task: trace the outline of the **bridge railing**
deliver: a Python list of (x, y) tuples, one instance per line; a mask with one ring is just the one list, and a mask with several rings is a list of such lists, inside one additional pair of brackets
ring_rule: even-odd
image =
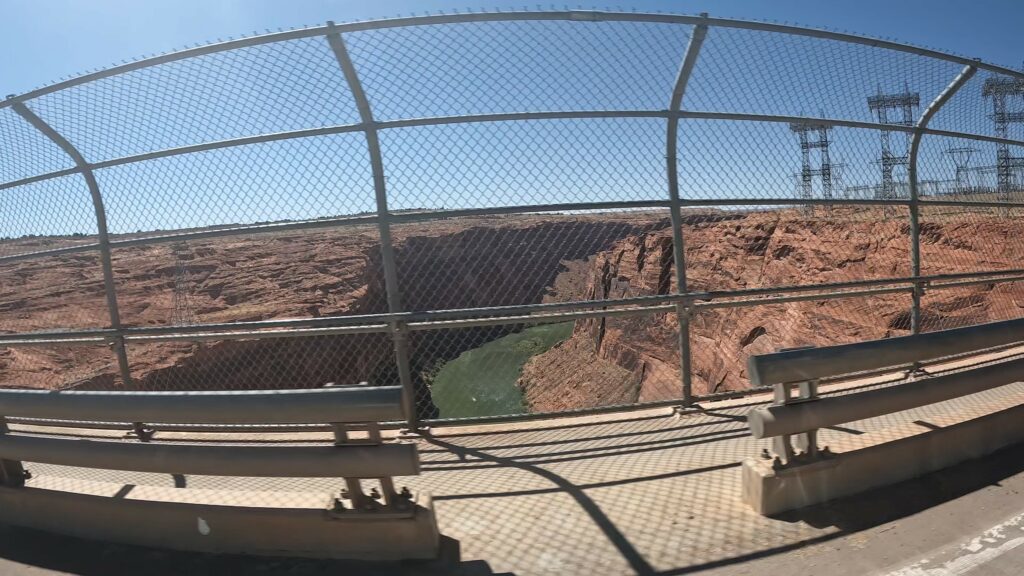
[[(43, 388), (158, 390), (316, 387), (332, 381), (356, 379), (403, 389), (405, 425), (458, 417), (511, 417), (600, 410), (635, 404), (685, 404), (753, 389), (742, 366), (750, 354), (786, 347), (864, 340), (1014, 318), (1013, 292), (1024, 277), (1013, 214), (1023, 208), (1013, 106), (1024, 92), (1024, 72), (944, 52), (832, 31), (700, 16), (571, 11), (446, 14), (319, 26), (247, 37), (147, 58), (72, 78), (0, 101), (0, 191), (6, 207), (0, 226), (0, 272), (11, 288), (0, 296), (2, 384)], [(483, 350), (500, 339), (517, 360)]]

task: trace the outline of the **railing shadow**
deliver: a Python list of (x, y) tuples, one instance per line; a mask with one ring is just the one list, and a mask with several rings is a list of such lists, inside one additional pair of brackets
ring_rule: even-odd
[[(498, 450), (527, 447), (541, 450), (508, 456), (490, 453), (491, 446), (468, 446), (459, 441), (467, 438), (429, 437), (424, 438), (424, 445), (436, 447), (455, 456), (459, 460), (529, 472), (549, 482), (550, 486), (536, 489), (483, 491), (434, 496), (437, 502), (474, 500), (492, 501), (500, 498), (562, 493), (570, 497), (628, 565), (631, 573), (642, 576), (688, 574), (743, 564), (784, 554), (809, 546), (831, 541), (918, 513), (946, 502), (962, 497), (1024, 471), (1024, 445), (999, 451), (983, 459), (968, 462), (916, 479), (772, 518), (781, 523), (804, 523), (817, 530), (793, 542), (671, 568), (655, 567), (639, 546), (630, 541), (631, 529), (617, 523), (591, 495), (595, 489), (636, 484), (658, 480), (675, 479), (739, 467), (739, 461), (650, 475), (638, 475), (616, 480), (589, 483), (573, 481), (546, 467), (549, 463), (600, 457), (606, 454), (573, 450), (573, 456), (560, 459), (542, 449), (547, 442), (526, 442), (495, 446)], [(732, 439), (731, 429), (717, 433), (675, 437), (672, 442), (638, 440), (642, 432), (606, 435), (601, 437), (625, 438), (629, 442), (619, 454), (631, 454), (664, 448), (686, 447), (686, 440), (694, 445)], [(649, 433), (677, 432), (699, 426), (683, 425), (645, 431)], [(721, 418), (723, 422), (738, 421), (741, 417), (726, 413), (704, 413)], [(862, 432), (852, 429), (843, 431), (855, 434)]]
[(185, 552), (92, 541), (33, 530), (0, 525), (0, 574), (38, 574), (40, 569), (84, 576), (107, 576), (113, 574), (180, 575), (201, 576), (276, 574), (311, 576), (335, 576), (339, 574), (354, 576), (437, 576), (448, 575), (471, 576), (515, 576), (510, 572), (495, 573), (485, 561), (461, 561), (459, 541), (442, 537), (440, 558), (433, 561), (372, 562)]
[(1024, 444), (1003, 449), (983, 458), (968, 461), (915, 479), (873, 490), (857, 495), (780, 515), (777, 519), (791, 522), (802, 521), (816, 527), (836, 527), (843, 533), (856, 532), (918, 513), (942, 503), (954, 500), (988, 486), (997, 485), (1004, 479), (1024, 471)]

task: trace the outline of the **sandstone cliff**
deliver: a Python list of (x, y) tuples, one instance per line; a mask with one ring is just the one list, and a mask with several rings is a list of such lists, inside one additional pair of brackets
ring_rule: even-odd
[[(821, 284), (910, 275), (909, 232), (905, 219), (886, 218), (881, 209), (836, 209), (829, 218), (810, 218), (794, 209), (714, 218), (691, 218), (684, 226), (688, 287), (694, 291), (744, 290), (801, 284)], [(680, 393), (680, 361), (677, 318), (672, 312), (649, 315), (609, 317), (577, 321), (572, 339), (529, 361), (519, 382), (533, 411), (544, 411), (676, 398)], [(701, 309), (690, 320), (695, 393), (702, 394), (747, 388), (745, 368), (747, 356), (795, 346), (835, 344), (908, 333), (910, 296), (901, 294), (866, 298), (795, 302), (748, 308)], [(1021, 246), (1013, 240), (1024, 233), (1024, 223), (981, 215), (936, 218), (922, 225), (922, 273), (945, 274), (982, 270), (1018, 269)], [(579, 295), (595, 299), (663, 294), (675, 289), (671, 231), (664, 230), (624, 239), (613, 248), (590, 259), (588, 278)], [(1020, 316), (1024, 299), (1024, 286), (1017, 283), (939, 290), (927, 294), (923, 301), (923, 328), (932, 330)]]
[[(181, 248), (166, 244), (116, 249), (113, 260), (122, 320), (126, 326), (164, 326), (175, 320), (175, 285), (184, 283), (188, 310), (197, 322), (211, 323), (378, 313), (387, 309), (379, 245), (375, 227), (356, 227), (327, 231), (297, 232), (193, 241)], [(407, 310), (514, 305), (560, 297), (554, 287), (559, 273), (586, 256), (610, 249), (620, 239), (667, 227), (669, 221), (660, 214), (640, 213), (609, 218), (605, 215), (560, 215), (462, 219), (393, 226), (403, 303)], [(143, 389), (295, 387), (320, 386), (329, 381), (394, 383), (393, 352), (387, 336), (352, 335), (296, 339), (131, 344), (128, 349), (134, 380)], [(0, 332), (18, 332), (109, 326), (99, 261), (93, 252), (0, 264)], [(121, 388), (111, 353), (103, 346), (0, 348), (0, 385), (42, 388)], [(412, 358), (416, 374), (508, 332), (509, 327), (451, 331), (439, 337), (414, 334)], [(15, 253), (56, 247), (67, 239), (28, 239), (0, 243), (0, 249)], [(424, 409), (430, 412), (429, 395), (423, 392)]]
[[(671, 231), (663, 214), (638, 213), (617, 215), (527, 215), (498, 218), (465, 218), (393, 227), (404, 304), (410, 311), (664, 294), (676, 290)], [(193, 241), (178, 249), (168, 244), (117, 249), (113, 258), (123, 322), (130, 326), (166, 326), (175, 319), (174, 285), (184, 283), (188, 307), (197, 322), (226, 322), (376, 313), (387, 310), (377, 234), (373, 226)], [(684, 227), (688, 286), (697, 291), (736, 290), (909, 275), (909, 233), (904, 215), (890, 219), (879, 209), (835, 209), (830, 217), (810, 217), (797, 210), (753, 212), (695, 212), (686, 215)], [(144, 389), (311, 387), (333, 381), (395, 383), (390, 340), (384, 336), (350, 335), (295, 339), (131, 344), (129, 354), (135, 382)], [(572, 339), (530, 360), (519, 382), (533, 410), (558, 410), (678, 397), (680, 390), (678, 326), (674, 313), (609, 317), (577, 321)], [(907, 333), (909, 295), (700, 310), (691, 320), (695, 393), (705, 393), (746, 387), (745, 357), (790, 346), (836, 343)], [(19, 332), (108, 326), (102, 279), (96, 254), (84, 253), (0, 264), (0, 332)], [(927, 274), (1018, 268), (1024, 224), (980, 213), (954, 216), (931, 214), (922, 222), (923, 271)], [(47, 388), (122, 388), (111, 352), (102, 346), (0, 348), (0, 386)], [(926, 330), (1018, 316), (1024, 296), (1018, 284), (986, 285), (931, 292), (923, 300)], [(516, 327), (414, 333), (412, 358), (424, 416), (433, 411), (421, 374)], [(39, 238), (0, 242), (0, 252), (11, 253), (46, 249), (89, 239)]]

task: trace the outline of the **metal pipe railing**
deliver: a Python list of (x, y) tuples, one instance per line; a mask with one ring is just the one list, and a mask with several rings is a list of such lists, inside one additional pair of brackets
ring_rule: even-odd
[[(680, 110), (567, 110), (555, 111), (514, 112), (374, 121), (371, 126), (364, 123), (338, 125), (247, 136), (159, 150), (99, 161), (89, 165), (89, 170), (98, 170), (152, 160), (221, 149), (280, 141), (348, 133), (364, 132), (369, 128), (379, 131), (415, 127), (476, 123), (508, 122), (532, 120), (587, 119), (618, 119), (639, 118), (741, 121), (790, 124), (795, 123), (811, 123), (837, 127), (899, 132), (913, 134), (917, 129), (911, 126), (845, 119), (735, 112), (715, 112)], [(957, 138), (981, 142), (1024, 146), (1024, 141), (984, 134), (922, 128), (924, 134)], [(32, 176), (0, 184), (0, 191), (83, 172), (84, 167), (75, 167)]]
[[(113, 270), (105, 207), (99, 187), (94, 174), (88, 163), (78, 150), (66, 139), (31, 110), (21, 101), (11, 103), (13, 110), (64, 152), (75, 163), (84, 179), (90, 194), (96, 222), (99, 250), (107, 308), (111, 329), (116, 333), (122, 329)], [(118, 334), (110, 342), (117, 361), (123, 386), (131, 386), (132, 378), (123, 337)]]
[[(326, 37), (333, 53), (340, 66), (359, 112), (367, 145), (374, 186), (381, 260), (385, 282), (386, 299), (389, 313), (403, 312), (403, 308), (394, 245), (390, 229), (391, 215), (388, 204), (383, 162), (379, 138), (371, 108), (341, 34), (333, 22), (328, 22)], [(403, 322), (397, 321), (392, 324), (391, 333), (399, 378), (403, 391), (403, 402), (409, 429), (414, 431), (418, 429), (417, 398), (410, 365), (410, 354), (407, 330)]]
[[(673, 255), (677, 294), (687, 293), (686, 261), (679, 184), (677, 151), (679, 118), (673, 116), (667, 119), (666, 142), (666, 164), (673, 242)], [(676, 112), (680, 110), (689, 78), (696, 64), (708, 28), (707, 24), (697, 24), (693, 29), (688, 45), (675, 81), (668, 108), (669, 112)], [(687, 405), (692, 404), (692, 379), (690, 337), (690, 310), (684, 300), (676, 303), (676, 316), (679, 329), (680, 367), (682, 378), (682, 404)]]
[[(333, 30), (341, 33), (392, 28), (473, 22), (562, 20), (567, 21), (669, 23), (691, 25), (705, 24), (718, 27), (752, 30), (838, 41), (911, 54), (966, 65), (975, 65), (980, 69), (1007, 76), (1024, 79), (1024, 72), (1010, 68), (976, 61), (961, 56), (887, 40), (825, 30), (762, 22), (684, 15), (566, 10), (562, 11), (537, 11), (447, 14), (386, 19), (319, 26), (242, 38), (168, 53), (108, 68), (63, 81), (16, 96), (15, 101), (22, 102), (72, 87), (137, 70), (185, 59), (253, 46), (325, 35)], [(0, 109), (11, 104), (0, 102)]]
[[(418, 426), (408, 338), (410, 332), (495, 325), (530, 324), (600, 317), (675, 312), (678, 317), (682, 403), (693, 401), (689, 317), (694, 311), (815, 300), (867, 297), (911, 291), (911, 332), (921, 331), (921, 297), (924, 289), (945, 289), (987, 283), (1015, 282), (1024, 278), (1024, 269), (921, 276), (920, 205), (978, 208), (1023, 208), (1024, 203), (920, 198), (917, 150), (924, 134), (1024, 147), (1024, 141), (989, 135), (930, 129), (930, 119), (978, 69), (1022, 80), (1023, 72), (913, 46), (822, 30), (708, 17), (567, 10), (561, 11), (443, 15), (324, 26), (248, 38), (167, 54), (86, 75), (1, 101), (0, 109), (10, 107), (72, 158), (76, 166), (0, 184), (2, 190), (76, 174), (83, 175), (92, 197), (98, 232), (98, 242), (0, 257), (0, 263), (93, 251), (100, 252), (111, 327), (102, 329), (0, 335), (0, 346), (113, 346), (123, 382), (132, 382), (124, 342), (205, 341), (390, 333), (395, 349), (395, 360), (410, 430)], [(376, 120), (343, 37), (347, 34), (369, 30), (477, 22), (532, 21), (606, 21), (667, 23), (694, 26), (666, 110), (547, 110)], [(536, 304), (418, 312), (404, 310), (391, 226), (397, 223), (425, 222), (444, 218), (596, 210), (667, 209), (672, 226), (676, 289), (672, 294), (601, 301)], [(77, 149), (26, 105), (36, 98), (117, 75), (235, 49), (291, 40), (325, 37), (359, 112), (359, 123), (244, 136), (88, 162)], [(383, 130), (460, 124), (603, 118), (649, 118), (666, 120), (666, 169), (668, 176), (668, 198), (633, 201), (518, 205), (392, 213), (389, 209), (383, 157), (378, 134)], [(373, 225), (378, 230), (388, 311), (382, 314), (195, 325), (129, 328), (122, 325), (110, 258), (111, 249), (239, 235)], [(95, 170), (240, 146), (346, 133), (362, 133), (366, 140), (375, 194), (376, 214), (268, 224), (230, 226), (177, 233), (110, 238)], [(709, 27), (740, 29), (829, 40), (906, 53), (966, 65), (960, 75), (931, 103), (914, 126), (834, 118), (686, 110), (682, 100)], [(682, 208), (729, 207), (752, 210), (805, 205), (844, 206), (907, 206), (910, 214), (911, 273), (910, 277), (738, 290), (691, 291), (687, 284)], [(866, 130), (902, 132), (912, 137), (908, 163), (910, 199), (792, 198), (680, 198), (678, 146), (680, 120), (815, 124)]]
[[(908, 175), (910, 203), (911, 276), (920, 276), (921, 266), (919, 213), (918, 155), (923, 132), (937, 112), (973, 77), (977, 70), (976, 66), (968, 64), (926, 108), (914, 126), (914, 130), (910, 144), (908, 158)], [(921, 298), (923, 294), (923, 284), (916, 281), (912, 296), (911, 319), (911, 333), (916, 334), (920, 333), (921, 311)]]

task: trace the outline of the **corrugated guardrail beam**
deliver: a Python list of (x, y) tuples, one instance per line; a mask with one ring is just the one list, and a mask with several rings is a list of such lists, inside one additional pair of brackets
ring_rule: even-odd
[(908, 364), (990, 348), (1024, 341), (1024, 318), (923, 334), (842, 345), (789, 351), (750, 357), (748, 361), (748, 374), (753, 386), (768, 386), (779, 383), (796, 382)]
[(207, 445), (141, 443), (28, 436), (9, 434), (0, 436), (0, 459), (100, 469), (172, 474), (260, 477), (323, 477), (372, 478), (415, 475), (420, 473), (415, 444), (402, 444), (327, 446)]
[(59, 392), (12, 390), (0, 391), (0, 415), (11, 417), (118, 422), (213, 424), (303, 424), (377, 422), (403, 419), (400, 386), (365, 386), (299, 390), (198, 392)]
[(765, 438), (797, 434), (836, 425), (865, 419), (949, 400), (1015, 382), (1024, 380), (1024, 358), (954, 373), (932, 377), (890, 387), (841, 396), (832, 396), (811, 402), (771, 406), (753, 411), (747, 418), (754, 438)]

